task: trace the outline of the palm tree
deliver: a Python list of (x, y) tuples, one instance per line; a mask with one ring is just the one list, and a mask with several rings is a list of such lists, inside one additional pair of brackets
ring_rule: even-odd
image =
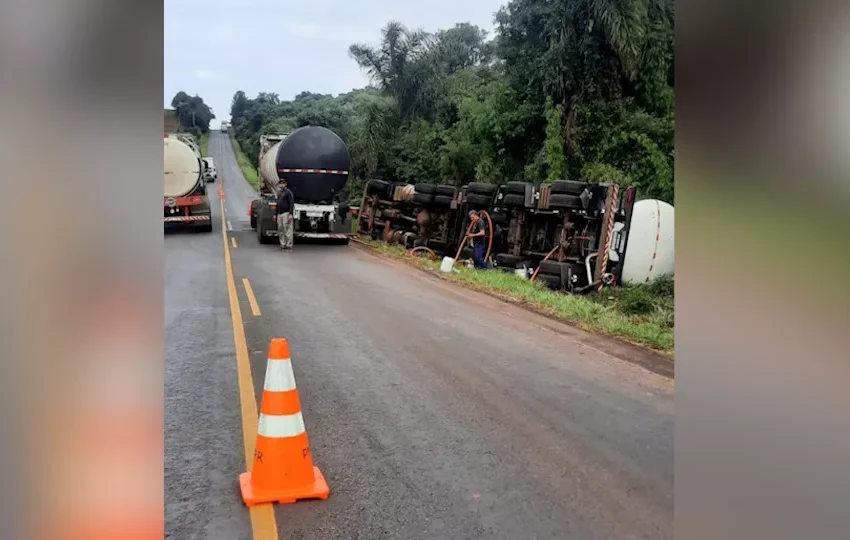
[(429, 61), (429, 54), (434, 43), (433, 36), (421, 30), (410, 30), (400, 23), (393, 20), (383, 28), (381, 45), (377, 48), (364, 44), (353, 44), (349, 49), (350, 54), (358, 64), (378, 86), (396, 99), (401, 113), (405, 117), (426, 112), (428, 95), (428, 83), (436, 74), (434, 67)]

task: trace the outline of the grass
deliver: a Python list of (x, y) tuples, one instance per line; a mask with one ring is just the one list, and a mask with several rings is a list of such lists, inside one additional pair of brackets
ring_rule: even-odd
[(245, 179), (254, 189), (259, 190), (259, 179), (257, 170), (250, 162), (243, 152), (239, 144), (231, 134), (230, 138), (236, 158)]
[[(455, 272), (446, 276), (448, 280), (456, 282), (472, 289), (491, 294), (502, 299), (525, 305), (541, 313), (576, 325), (584, 329), (618, 337), (657, 350), (672, 358), (674, 341), (673, 332), (673, 279), (664, 279), (646, 286), (629, 286), (604, 289), (598, 293), (582, 296), (555, 292), (538, 283), (534, 283), (512, 274), (496, 270), (480, 271), (458, 265)], [(439, 262), (426, 257), (410, 256), (406, 249), (365, 239), (364, 243), (377, 252), (427, 270), (438, 271)]]
[(208, 157), (208, 150), (209, 134), (202, 134), (200, 138), (200, 145), (201, 155), (204, 157)]

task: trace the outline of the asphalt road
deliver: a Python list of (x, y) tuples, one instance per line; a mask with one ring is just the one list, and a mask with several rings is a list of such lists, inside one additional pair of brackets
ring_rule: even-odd
[[(258, 243), (246, 220), (252, 191), (242, 178), (226, 137), (214, 132), (209, 145), (224, 185), (227, 234), (256, 398), (261, 396), (268, 341), (273, 337), (287, 337), (315, 464), (321, 468), (331, 488), (330, 499), (274, 507), (279, 538), (386, 538), (625, 539), (673, 537), (673, 382), (585, 344), (595, 342), (579, 331), (432, 278), (416, 270), (377, 258), (352, 246), (297, 245), (291, 254)], [(170, 538), (252, 538), (252, 522), (239, 497), (236, 478), (245, 468), (239, 384), (218, 207), (213, 235), (168, 235), (166, 241), (166, 525)], [(241, 279), (249, 279), (262, 315), (253, 315)]]

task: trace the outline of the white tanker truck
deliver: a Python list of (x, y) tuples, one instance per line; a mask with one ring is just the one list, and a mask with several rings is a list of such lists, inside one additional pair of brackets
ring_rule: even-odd
[(312, 125), (299, 128), (286, 135), (262, 135), (260, 139), (259, 167), (260, 179), (259, 198), (251, 202), (249, 213), (252, 228), (256, 229), (259, 243), (273, 243), (277, 236), (277, 226), (274, 220), (279, 180), (285, 177), (295, 199), (294, 213), (294, 238), (334, 239), (348, 242), (351, 225), (348, 206), (338, 202), (339, 193), (347, 183), (351, 161), (346, 145), (336, 134), (327, 128)]
[(178, 225), (189, 226), (201, 232), (212, 232), (212, 225), (210, 203), (204, 178), (202, 161), (197, 147), (186, 142), (178, 136), (165, 136), (164, 141), (164, 223), (166, 227)]

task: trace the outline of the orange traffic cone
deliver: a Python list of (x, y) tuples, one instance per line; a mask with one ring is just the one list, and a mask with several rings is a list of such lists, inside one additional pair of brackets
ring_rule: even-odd
[(273, 502), (292, 503), (300, 499), (328, 499), (330, 489), (319, 469), (313, 465), (290, 358), (288, 343), (285, 338), (274, 338), (270, 344), (252, 471), (241, 474), (239, 478), (243, 501), (249, 506)]

